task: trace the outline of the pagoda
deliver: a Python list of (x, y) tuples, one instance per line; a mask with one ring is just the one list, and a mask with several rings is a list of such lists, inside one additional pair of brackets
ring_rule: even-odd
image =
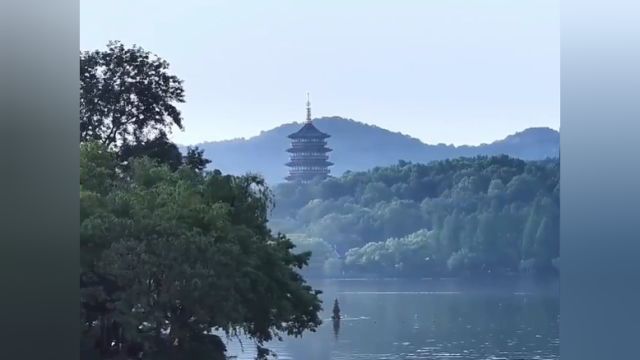
[(305, 124), (296, 132), (288, 136), (291, 140), (291, 147), (286, 151), (290, 153), (290, 161), (286, 164), (290, 169), (286, 180), (292, 182), (307, 183), (315, 179), (326, 179), (330, 173), (329, 166), (334, 164), (329, 162), (327, 153), (332, 150), (326, 146), (326, 140), (330, 135), (323, 133), (312, 124), (309, 96), (307, 93), (307, 114)]

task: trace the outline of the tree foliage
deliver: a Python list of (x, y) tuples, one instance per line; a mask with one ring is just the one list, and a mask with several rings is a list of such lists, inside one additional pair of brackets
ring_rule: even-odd
[(205, 168), (210, 162), (199, 148), (187, 148), (185, 156), (167, 136), (173, 125), (182, 128), (182, 119), (176, 104), (184, 101), (182, 81), (168, 72), (168, 63), (137, 46), (127, 48), (117, 42), (110, 42), (105, 50), (81, 53), (81, 165), (80, 173), (81, 237), (81, 321), (83, 358), (139, 358), (140, 354), (149, 359), (224, 359), (225, 345), (218, 334), (248, 336), (256, 341), (261, 353), (269, 353), (262, 343), (282, 335), (299, 336), (306, 330), (314, 331), (319, 324), (319, 292), (311, 288), (299, 274), (309, 261), (309, 252), (293, 252), (294, 244), (282, 234), (273, 234), (267, 225), (267, 214), (273, 206), (273, 196), (261, 177), (223, 175), (220, 171), (206, 172)]
[[(318, 292), (312, 289), (297, 272), (307, 264), (309, 253), (293, 254), (293, 243), (282, 235), (273, 234), (267, 226), (267, 214), (272, 202), (271, 194), (261, 178), (249, 175), (241, 177), (223, 175), (219, 172), (203, 173), (184, 166), (175, 171), (148, 158), (133, 159), (128, 167), (117, 167), (117, 156), (100, 143), (82, 143), (81, 148), (81, 274), (84, 340), (92, 345), (97, 343), (105, 355), (121, 345), (143, 350), (154, 359), (174, 354), (191, 358), (208, 358), (219, 349), (211, 344), (222, 344), (206, 334), (212, 329), (231, 335), (246, 334), (262, 343), (284, 334), (300, 335), (306, 330), (313, 330), (320, 324)], [(199, 357), (194, 351), (209, 351), (209, 357)]]
[(168, 72), (169, 64), (164, 60), (137, 46), (125, 47), (121, 42), (109, 42), (106, 50), (84, 51), (80, 57), (80, 78), (81, 82), (80, 113), (80, 132), (82, 141), (98, 141), (109, 147), (130, 143), (140, 143), (164, 133), (173, 126), (182, 127), (182, 116), (175, 104), (184, 102), (184, 92), (181, 80)]
[(204, 158), (204, 151), (196, 147), (187, 147), (187, 154), (183, 158), (183, 164), (197, 171), (204, 171), (209, 163), (212, 162), (208, 159)]
[(182, 80), (169, 72), (169, 62), (137, 46), (125, 47), (121, 42), (108, 42), (106, 50), (85, 51), (80, 54), (80, 142), (96, 141), (117, 152), (117, 159), (124, 164), (131, 158), (148, 157), (166, 164), (170, 169), (176, 170), (183, 164), (202, 172), (211, 161), (205, 158), (202, 150), (197, 147), (187, 148), (184, 157), (177, 145), (169, 140), (168, 135), (174, 126), (183, 129), (183, 120), (177, 105), (185, 101)]
[(318, 183), (300, 185), (287, 183), (275, 187), (276, 207), (270, 220), (273, 228), (284, 232), (301, 234), (321, 240), (337, 250), (345, 271), (358, 274), (417, 276), (442, 276), (487, 273), (514, 273), (520, 271), (548, 274), (556, 273), (559, 254), (559, 161), (554, 159), (543, 161), (525, 161), (502, 156), (489, 157), (461, 158), (424, 164), (401, 162), (394, 166), (380, 167), (364, 172), (347, 172), (343, 176)]

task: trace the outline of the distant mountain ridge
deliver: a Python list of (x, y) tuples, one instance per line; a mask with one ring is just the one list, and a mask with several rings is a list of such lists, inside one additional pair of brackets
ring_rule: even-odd
[[(559, 132), (549, 128), (529, 128), (488, 144), (483, 144), (476, 146), (430, 145), (410, 136), (352, 120), (339, 117), (324, 117), (314, 119), (314, 125), (322, 131), (331, 135), (327, 145), (334, 150), (329, 153), (330, 159), (335, 165), (331, 167), (331, 175), (340, 177), (346, 170), (357, 171), (366, 170), (374, 167), (394, 164), (401, 160), (424, 163), (449, 158), (504, 154), (525, 160), (539, 160), (559, 156)], [(197, 144), (204, 152), (205, 157), (212, 160), (211, 166), (224, 172), (239, 175), (249, 172), (262, 174), (269, 183), (283, 182), (288, 171), (285, 165), (289, 154), (285, 151), (290, 144), (287, 136), (300, 128), (303, 123), (287, 123), (250, 138), (208, 142)]]

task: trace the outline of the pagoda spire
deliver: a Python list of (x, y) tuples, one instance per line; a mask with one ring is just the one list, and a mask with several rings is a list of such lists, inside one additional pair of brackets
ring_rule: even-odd
[(309, 93), (307, 91), (307, 103), (306, 101), (307, 113), (306, 120), (307, 122), (311, 122), (311, 110), (309, 97)]

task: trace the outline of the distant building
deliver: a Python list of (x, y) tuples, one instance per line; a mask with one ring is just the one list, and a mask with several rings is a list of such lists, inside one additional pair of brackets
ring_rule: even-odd
[(290, 153), (290, 161), (285, 165), (289, 167), (289, 175), (285, 178), (291, 182), (299, 182), (306, 183), (316, 179), (324, 179), (328, 177), (330, 172), (329, 167), (334, 164), (328, 161), (328, 152), (333, 150), (328, 148), (326, 140), (330, 135), (323, 133), (314, 126), (311, 119), (311, 115), (310, 102), (307, 93), (307, 115), (306, 122), (300, 130), (288, 136), (291, 140), (291, 147), (286, 151)]

